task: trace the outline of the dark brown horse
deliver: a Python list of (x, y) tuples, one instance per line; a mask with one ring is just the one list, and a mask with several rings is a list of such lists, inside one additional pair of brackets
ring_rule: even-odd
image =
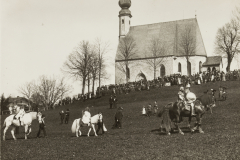
[[(192, 116), (191, 115), (191, 110), (185, 110), (184, 107), (185, 106), (184, 102), (180, 102), (170, 103), (165, 106), (164, 109), (161, 110), (158, 115), (160, 117), (165, 114), (163, 113), (168, 111), (169, 117), (174, 124), (175, 126), (178, 130), (180, 134), (184, 135), (184, 133), (183, 133), (178, 125), (183, 119), (181, 118), (186, 117), (188, 117), (188, 126), (191, 131), (192, 132), (193, 132), (198, 129), (200, 133), (204, 133), (201, 127), (201, 125), (202, 117), (207, 110), (212, 107), (215, 106), (215, 103), (212, 103), (207, 105), (203, 105), (201, 101), (202, 101), (201, 99), (197, 99), (194, 104), (195, 112), (196, 116), (193, 117), (196, 117), (196, 121), (194, 126), (191, 130), (191, 126), (190, 125)], [(165, 123), (163, 122), (168, 120), (164, 120), (164, 115), (163, 118), (162, 124), (163, 124)], [(162, 132), (162, 125), (161, 124), (160, 128)], [(169, 134), (170, 136), (170, 134), (167, 130), (167, 134)], [(165, 124), (165, 126), (169, 126), (167, 125)], [(205, 101), (205, 98), (204, 99)]]

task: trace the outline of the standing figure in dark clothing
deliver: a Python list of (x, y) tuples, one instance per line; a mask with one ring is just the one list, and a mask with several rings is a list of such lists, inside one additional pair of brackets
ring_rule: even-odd
[(117, 104), (118, 100), (117, 101), (116, 94), (113, 99), (113, 108), (117, 108)]
[(45, 125), (44, 118), (45, 120), (45, 115), (42, 115), (42, 116), (38, 118), (39, 124), (39, 130), (37, 134), (37, 137), (38, 139), (41, 132), (42, 130), (44, 134), (44, 137), (47, 137), (45, 129), (46, 126)]
[(70, 113), (69, 109), (68, 108), (65, 112), (65, 124), (68, 124)]
[(110, 109), (112, 109), (113, 105), (113, 98), (111, 94), (111, 97), (109, 99)]
[(112, 128), (122, 128), (122, 124), (123, 112), (122, 113), (123, 109), (124, 108), (120, 107), (117, 109), (117, 111), (115, 115), (115, 123), (114, 123)]
[(60, 114), (61, 124), (63, 124), (64, 117), (65, 115), (63, 110), (58, 114)]

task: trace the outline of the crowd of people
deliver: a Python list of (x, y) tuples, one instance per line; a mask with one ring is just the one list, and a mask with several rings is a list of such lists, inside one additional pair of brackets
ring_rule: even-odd
[(73, 98), (67, 97), (62, 100), (58, 103), (59, 106), (73, 103), (77, 101), (87, 101), (85, 100), (100, 98), (104, 96), (127, 94), (128, 94), (132, 92), (139, 91), (148, 90), (148, 91), (155, 88), (159, 88), (167, 86), (182, 85), (184, 86), (189, 83), (190, 84), (197, 84), (197, 85), (210, 82), (223, 81), (229, 81), (240, 80), (240, 70), (238, 70), (230, 71), (226, 73), (222, 71), (222, 72), (219, 71), (214, 68), (213, 70), (210, 70), (198, 73), (188, 76), (179, 74), (179, 73), (157, 78), (153, 80), (148, 80), (144, 79), (144, 78), (138, 81), (125, 83), (124, 84), (106, 85), (97, 88), (95, 95), (93, 92), (92, 92), (84, 94), (78, 94), (78, 96)]
[(139, 81), (134, 82), (130, 82), (123, 84), (110, 85), (106, 86), (106, 85), (99, 88), (97, 88), (96, 94), (89, 97), (88, 94), (84, 95), (81, 95), (81, 97), (79, 100), (83, 99), (88, 100), (86, 99), (91, 99), (90, 97), (94, 98), (114, 94), (112, 95), (128, 94), (135, 91), (150, 90), (156, 88), (160, 88), (166, 86), (181, 85), (186, 86), (186, 84), (201, 84), (210, 82), (223, 81), (229, 81), (240, 80), (240, 70), (236, 70), (229, 72), (226, 73), (215, 70), (209, 71), (211, 70), (203, 72), (202, 72), (194, 74), (189, 76), (178, 74), (173, 74), (168, 76), (160, 77), (154, 80), (148, 80), (148, 81), (143, 79)]

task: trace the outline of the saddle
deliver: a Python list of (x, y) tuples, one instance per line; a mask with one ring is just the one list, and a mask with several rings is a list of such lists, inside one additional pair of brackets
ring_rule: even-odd
[(82, 120), (82, 118), (79, 123), (81, 123), (78, 125), (85, 127), (89, 126), (89, 124), (88, 123), (84, 123)]

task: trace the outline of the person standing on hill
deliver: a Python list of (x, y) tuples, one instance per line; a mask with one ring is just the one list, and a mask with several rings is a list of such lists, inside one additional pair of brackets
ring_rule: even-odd
[(117, 108), (117, 104), (118, 100), (117, 101), (116, 94), (113, 99), (113, 108)]
[(154, 103), (154, 114), (157, 114), (158, 107), (157, 102), (156, 100)]
[(69, 109), (68, 108), (65, 112), (65, 124), (68, 124), (70, 113)]
[(111, 94), (111, 97), (109, 99), (110, 109), (112, 109), (113, 105), (113, 98)]
[(121, 107), (120, 106), (117, 110), (117, 111), (115, 115), (115, 123), (114, 123), (112, 128), (122, 128), (122, 124), (123, 114), (123, 108)]
[(63, 124), (64, 117), (65, 115), (63, 110), (58, 114), (60, 114), (61, 124)]
[(39, 130), (37, 134), (37, 137), (38, 139), (41, 132), (42, 130), (44, 134), (44, 137), (48, 137), (47, 136), (45, 129), (46, 126), (45, 125), (44, 118), (45, 120), (45, 115), (41, 115), (43, 116), (39, 117), (38, 122), (39, 120)]

